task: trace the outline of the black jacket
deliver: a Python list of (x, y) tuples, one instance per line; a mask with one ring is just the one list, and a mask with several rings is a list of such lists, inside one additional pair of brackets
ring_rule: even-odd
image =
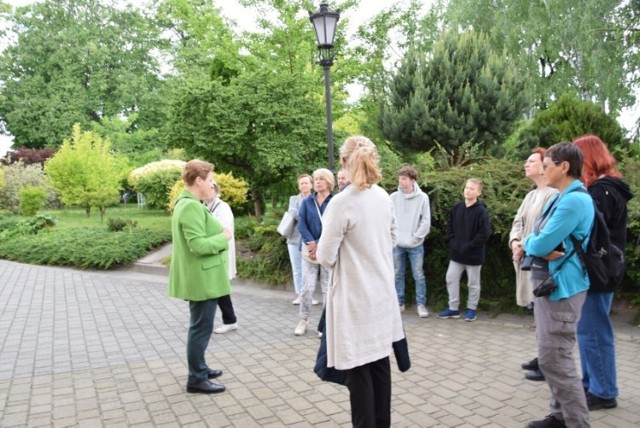
[(597, 207), (601, 211), (603, 215), (610, 233), (611, 242), (623, 251), (626, 245), (627, 225), (627, 202), (634, 196), (628, 184), (620, 179), (609, 177), (604, 177), (595, 181), (588, 187), (588, 191), (596, 203)]
[(455, 262), (467, 265), (480, 265), (484, 263), (486, 254), (486, 243), (490, 236), (490, 227), (488, 210), (483, 202), (479, 201), (467, 208), (463, 200), (462, 201), (453, 206), (449, 216), (448, 231), (448, 237), (450, 249), (449, 258)]

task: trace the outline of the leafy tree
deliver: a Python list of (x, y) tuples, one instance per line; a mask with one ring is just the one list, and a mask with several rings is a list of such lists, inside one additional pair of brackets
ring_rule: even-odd
[(310, 78), (285, 73), (277, 74), (269, 70), (257, 69), (244, 72), (226, 84), (220, 80), (196, 83), (180, 96), (173, 108), (172, 125), (174, 142), (195, 156), (213, 160), (220, 169), (234, 172), (249, 183), (256, 208), (256, 216), (262, 216), (261, 207), (265, 194), (271, 186), (286, 181), (303, 167), (310, 168), (315, 165), (326, 165), (326, 160), (321, 160), (326, 152), (324, 114), (322, 102), (310, 94)]
[(14, 136), (17, 145), (35, 148), (47, 146), (57, 148), (76, 122), (86, 128), (105, 117), (126, 116), (137, 111), (136, 129), (148, 129), (162, 123), (162, 103), (159, 97), (158, 61), (152, 53), (158, 45), (159, 30), (134, 7), (116, 7), (99, 0), (46, 0), (29, 6), (17, 8), (11, 15), (11, 34), (15, 35), (15, 41), (0, 54), (0, 117), (6, 122), (7, 128)]
[(407, 52), (393, 80), (389, 103), (384, 105), (380, 121), (384, 135), (403, 149), (414, 151), (427, 151), (439, 145), (452, 154), (462, 143), (469, 142), (483, 146), (485, 150), (510, 133), (515, 120), (521, 116), (527, 104), (523, 82), (519, 80), (513, 66), (491, 49), (486, 36), (472, 32), (460, 34), (449, 32), (434, 45), (433, 52), (429, 54), (412, 49)]
[(73, 128), (73, 136), (71, 140), (65, 139), (59, 151), (45, 163), (45, 171), (53, 181), (53, 185), (59, 193), (64, 204), (84, 207), (88, 217), (93, 206), (99, 209), (102, 222), (107, 207), (118, 204), (122, 181), (126, 175), (127, 163), (125, 159), (111, 153), (111, 147), (110, 142), (104, 140), (95, 132), (82, 132), (80, 125), (76, 124)]
[(450, 28), (472, 29), (485, 32), (496, 50), (505, 50), (510, 59), (516, 64), (520, 75), (529, 83), (537, 108), (546, 109), (553, 101), (569, 90), (578, 98), (598, 104), (602, 109), (615, 115), (624, 107), (633, 105), (635, 99), (634, 90), (637, 86), (637, 72), (640, 67), (637, 52), (638, 46), (637, 25), (640, 8), (637, 1), (613, 0), (587, 0), (579, 2), (568, 2), (564, 0), (531, 1), (527, 0), (450, 0), (446, 16), (446, 22)]
[(143, 165), (150, 162), (162, 159), (165, 144), (161, 142), (160, 133), (158, 128), (142, 129), (136, 129), (136, 124), (139, 117), (139, 113), (133, 113), (127, 117), (123, 118), (118, 116), (106, 117), (99, 121), (92, 123), (93, 130), (111, 142), (113, 150), (118, 153), (127, 157), (132, 165)]

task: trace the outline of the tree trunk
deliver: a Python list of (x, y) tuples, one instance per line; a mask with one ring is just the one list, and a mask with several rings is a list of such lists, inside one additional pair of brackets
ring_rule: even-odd
[(262, 195), (260, 191), (258, 190), (252, 190), (252, 198), (254, 202), (254, 205), (255, 215), (258, 220), (261, 221), (263, 215), (261, 206), (262, 200)]
[(90, 213), (91, 207), (90, 205), (86, 206), (85, 205), (85, 210), (88, 218), (89, 216), (90, 218)]

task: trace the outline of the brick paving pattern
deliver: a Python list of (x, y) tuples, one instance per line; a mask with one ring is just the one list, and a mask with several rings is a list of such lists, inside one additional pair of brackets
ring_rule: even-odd
[[(311, 327), (304, 338), (292, 334), (297, 321), (297, 307), (291, 305), (292, 293), (236, 283), (233, 298), (240, 330), (223, 335), (213, 335), (207, 360), (211, 367), (223, 369), (227, 392), (211, 396), (185, 393), (187, 374), (185, 351), (188, 311), (187, 303), (166, 297), (166, 277), (125, 272), (89, 272), (0, 261), (0, 427), (126, 427), (350, 427), (349, 402), (346, 388), (320, 381), (312, 371), (319, 339)], [(412, 370), (400, 374), (393, 360), (393, 427), (518, 427), (548, 414), (548, 390), (545, 383), (525, 381), (519, 364), (535, 355), (535, 333), (528, 328), (532, 317), (504, 316), (492, 319), (480, 312), (478, 321), (470, 323), (459, 320), (419, 319), (412, 306), (403, 314), (412, 360)], [(640, 427), (640, 328), (621, 324), (617, 330), (618, 377), (621, 391), (618, 409), (592, 412), (592, 427)], [(320, 309), (313, 306), (310, 327), (318, 321)]]

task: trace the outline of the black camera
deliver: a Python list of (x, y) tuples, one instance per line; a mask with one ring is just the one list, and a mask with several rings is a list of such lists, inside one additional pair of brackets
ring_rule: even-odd
[(525, 271), (529, 271), (531, 270), (531, 266), (533, 262), (533, 256), (529, 256), (525, 255), (521, 260), (520, 267), (521, 270)]
[(529, 256), (525, 255), (522, 259), (521, 264), (521, 270), (526, 271), (536, 270), (537, 271), (548, 271), (548, 261), (541, 257), (533, 256)]

